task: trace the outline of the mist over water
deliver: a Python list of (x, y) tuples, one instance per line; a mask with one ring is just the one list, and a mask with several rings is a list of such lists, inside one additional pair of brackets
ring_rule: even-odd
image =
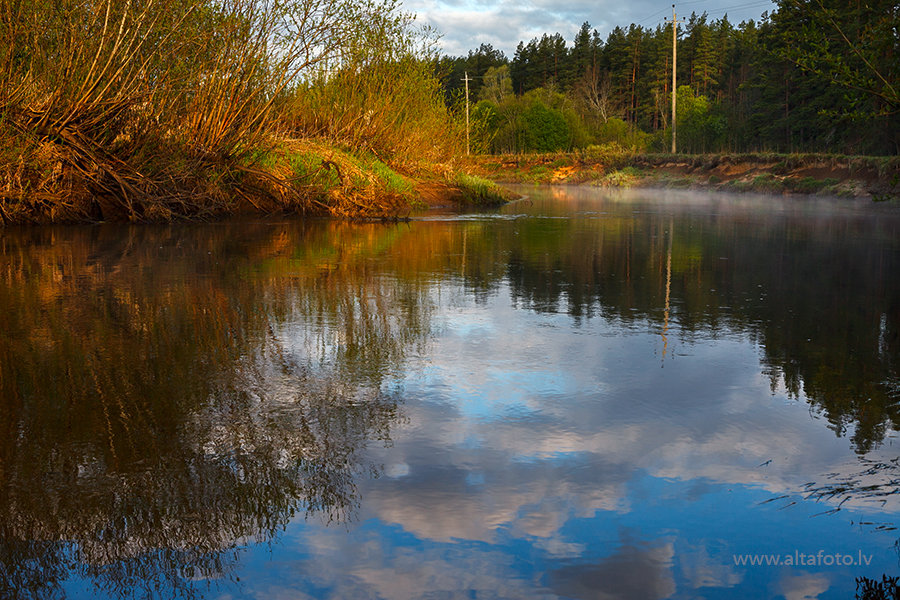
[[(897, 574), (900, 384), (900, 215), (894, 207), (845, 201), (522, 187), (526, 198), (490, 214), (431, 214), (397, 225), (285, 220), (159, 226), (25, 229), (5, 232), (0, 248), (0, 593), (17, 597), (375, 598), (468, 597), (553, 598), (854, 597), (857, 578)], [(871, 558), (847, 566), (792, 558), (820, 553)], [(754, 555), (791, 556), (794, 564), (752, 565), (735, 558)]]

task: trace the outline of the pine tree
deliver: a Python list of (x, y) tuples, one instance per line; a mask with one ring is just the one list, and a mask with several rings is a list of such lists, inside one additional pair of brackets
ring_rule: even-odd
[[(690, 86), (693, 107), (703, 106), (703, 119), (690, 125), (703, 134), (692, 141), (693, 149), (866, 152), (895, 154), (900, 152), (900, 65), (896, 34), (900, 8), (895, 0), (777, 0), (777, 10), (757, 20), (733, 26), (726, 17), (710, 22), (707, 14), (691, 14), (679, 40), (678, 82)], [(577, 32), (570, 49), (561, 35), (548, 33), (518, 45), (512, 62), (487, 43), (463, 57), (441, 59), (438, 64), (450, 99), (462, 85), (463, 72), (479, 78), (470, 85), (476, 95), (489, 68), (493, 87), (482, 95), (500, 103), (499, 109), (520, 116), (523, 109), (503, 94), (511, 80), (513, 93), (520, 98), (533, 91), (539, 95), (553, 89), (566, 94), (568, 108), (560, 108), (574, 132), (572, 105), (597, 136), (608, 121), (618, 118), (643, 131), (660, 131), (670, 126), (672, 36), (669, 27), (645, 29), (637, 25), (613, 28), (605, 40), (586, 21)], [(522, 148), (516, 115), (503, 121), (510, 134), (504, 147)], [(508, 76), (497, 77), (508, 63)]]
[(709, 96), (717, 82), (717, 50), (712, 29), (707, 22), (707, 16), (705, 12), (698, 21), (691, 34), (694, 39), (691, 66), (692, 72), (691, 79), (695, 93)]
[(571, 77), (571, 83), (573, 84), (592, 68), (596, 66), (598, 50), (595, 46), (595, 40), (598, 38), (596, 30), (592, 31), (589, 22), (584, 22), (574, 40), (573, 47), (570, 53)]

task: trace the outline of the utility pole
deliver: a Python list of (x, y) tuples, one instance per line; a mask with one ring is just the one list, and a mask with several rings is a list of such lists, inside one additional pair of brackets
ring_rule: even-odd
[(469, 83), (470, 79), (466, 70), (464, 80), (465, 84), (466, 106), (466, 129), (467, 151), (467, 155), (471, 154), (470, 153), (470, 136), (469, 113)]
[(672, 5), (673, 13), (672, 23), (673, 31), (673, 48), (672, 71), (672, 141), (671, 150), (672, 154), (676, 154), (676, 130), (677, 126), (676, 121), (676, 103), (677, 85), (676, 81), (677, 65), (677, 27), (679, 22), (676, 15), (675, 8), (675, 4)]

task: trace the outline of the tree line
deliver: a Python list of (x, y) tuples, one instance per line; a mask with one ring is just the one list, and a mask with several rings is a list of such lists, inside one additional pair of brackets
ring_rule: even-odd
[[(739, 24), (694, 13), (678, 26), (677, 103), (679, 150), (691, 152), (760, 151), (893, 155), (900, 152), (900, 36), (900, 5), (891, 0), (849, 3), (838, 0), (778, 0), (775, 10)], [(442, 57), (438, 63), (448, 103), (458, 105), (464, 101), (463, 78), (468, 73), (475, 139), (484, 152), (552, 151), (613, 142), (638, 150), (667, 151), (671, 145), (672, 23), (647, 28), (637, 25), (614, 28), (605, 39), (585, 21), (570, 45), (559, 32), (519, 43), (511, 59), (488, 43), (461, 57)]]

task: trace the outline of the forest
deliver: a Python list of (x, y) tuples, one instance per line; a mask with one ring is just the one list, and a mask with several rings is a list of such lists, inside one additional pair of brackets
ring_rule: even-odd
[[(818, 152), (860, 155), (896, 155), (900, 150), (900, 33), (900, 5), (891, 0), (848, 2), (841, 0), (778, 0), (775, 11), (735, 25), (726, 16), (712, 21), (705, 12), (678, 19), (676, 141), (680, 152)], [(464, 78), (468, 74), (473, 142), (477, 151), (500, 153), (547, 152), (614, 143), (634, 151), (668, 152), (671, 146), (672, 19), (650, 28), (634, 25), (614, 28), (605, 39), (586, 21), (570, 44), (559, 32), (519, 43), (512, 59), (487, 43), (461, 57), (442, 57), (439, 62), (446, 99), (453, 106), (465, 105)]]

